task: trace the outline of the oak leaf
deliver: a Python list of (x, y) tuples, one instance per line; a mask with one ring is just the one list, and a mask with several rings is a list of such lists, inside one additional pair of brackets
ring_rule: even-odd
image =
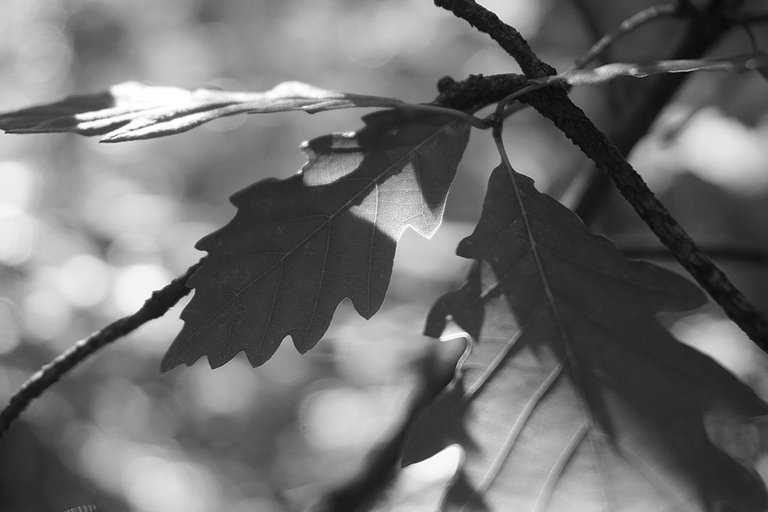
[(365, 127), (356, 133), (325, 135), (302, 145), (308, 160), (300, 174), (286, 180), (266, 179), (232, 196), (232, 203), (239, 209), (230, 224), (201, 240), (196, 247), (209, 253), (206, 260), (187, 283), (196, 290), (193, 299), (181, 315), (186, 323), (163, 360), (162, 369), (191, 363), (205, 355), (213, 368), (224, 364), (240, 351), (245, 351), (254, 367), (269, 359), (285, 336), (289, 336), (302, 354), (314, 346), (326, 331), (338, 303), (348, 297), (359, 314), (368, 319), (380, 308), (390, 279), (397, 240), (407, 226), (429, 238), (441, 223), (447, 193), (468, 140), (469, 125), (450, 116), (390, 110), (364, 116)]
[(705, 424), (714, 417), (753, 418), (765, 415), (768, 407), (752, 390), (708, 357), (674, 339), (655, 319), (657, 312), (687, 310), (700, 305), (704, 298), (695, 286), (678, 275), (646, 262), (627, 260), (609, 240), (589, 233), (577, 217), (556, 201), (536, 191), (530, 179), (500, 165), (492, 174), (477, 230), (459, 245), (458, 254), (477, 260), (466, 286), (439, 299), (427, 324), (428, 335), (440, 335), (448, 315), (473, 339), (452, 382), (416, 422), (405, 451), (405, 463), (421, 460), (456, 442), (465, 449), (465, 461), (445, 495), (444, 510), (543, 512), (552, 511), (674, 511), (767, 510), (768, 494), (756, 471), (720, 449), (726, 434), (711, 440)]
[(0, 128), (9, 133), (37, 133), (70, 132), (88, 136), (103, 135), (100, 142), (120, 142), (160, 137), (180, 133), (218, 118), (245, 113), (268, 113), (297, 110), (313, 113), (330, 110), (360, 107), (392, 107), (403, 105), (402, 100), (326, 90), (301, 82), (283, 82), (267, 92), (232, 92), (208, 88), (192, 90), (163, 86), (150, 86), (135, 82), (127, 82), (111, 86), (108, 91), (93, 94), (72, 96), (57, 102), (0, 114)]

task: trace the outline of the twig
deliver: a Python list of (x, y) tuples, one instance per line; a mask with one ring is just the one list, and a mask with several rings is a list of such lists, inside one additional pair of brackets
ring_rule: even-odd
[(677, 1), (671, 3), (655, 5), (642, 10), (626, 19), (616, 28), (599, 39), (589, 50), (586, 54), (576, 60), (576, 68), (581, 69), (598, 57), (617, 41), (621, 38), (649, 22), (662, 17), (673, 16), (678, 15), (681, 11), (681, 7)]
[[(531, 92), (520, 98), (550, 120), (595, 163), (598, 168), (605, 172), (624, 197), (681, 264), (723, 309), (730, 318), (764, 351), (768, 353), (768, 324), (727, 277), (706, 255), (701, 252), (690, 237), (648, 187), (636, 170), (625, 160), (621, 153), (578, 107), (571, 102), (561, 87), (550, 87)], [(535, 55), (526, 41), (516, 30), (503, 23), (497, 16), (471, 0), (436, 0), (436, 4), (449, 10), (498, 42), (508, 53), (514, 57), (529, 78), (536, 78), (555, 73), (555, 69), (543, 62)]]
[[(592, 40), (600, 40), (603, 34), (603, 29), (599, 24), (597, 19), (593, 11), (586, 0), (571, 0), (571, 3), (579, 13), (590, 34)], [(601, 53), (600, 57), (607, 57), (606, 55)]]
[(98, 350), (108, 344), (126, 335), (151, 320), (162, 316), (182, 298), (191, 291), (186, 286), (187, 279), (199, 268), (202, 260), (163, 288), (154, 292), (138, 311), (114, 322), (89, 337), (78, 342), (44, 366), (22, 385), (20, 389), (12, 396), (8, 404), (0, 414), (0, 439), (6, 433), (11, 425), (34, 399), (38, 397), (65, 374)]
[[(609, 137), (623, 155), (627, 156), (637, 142), (647, 133), (654, 121), (687, 79), (687, 75), (672, 74), (659, 77), (636, 103), (620, 125), (620, 129)], [(671, 53), (671, 59), (698, 58), (717, 42), (727, 29), (727, 25), (717, 24), (705, 26), (698, 20), (689, 25), (681, 41)], [(575, 206), (574, 210), (588, 225), (595, 217), (610, 186), (610, 181), (605, 173), (594, 173), (581, 198)]]
[(538, 78), (556, 74), (555, 68), (543, 62), (536, 56), (527, 42), (517, 30), (501, 21), (496, 14), (484, 8), (472, 0), (435, 0), (435, 5), (451, 11), (455, 15), (470, 23), (470, 25), (487, 34), (494, 40), (517, 61), (525, 75), (529, 78)]
[[(768, 251), (758, 249), (742, 248), (725, 245), (711, 245), (699, 244), (700, 249), (712, 258), (716, 258), (756, 265), (768, 265)], [(663, 247), (658, 247), (636, 246), (627, 245), (621, 246), (621, 250), (626, 256), (634, 258), (642, 258), (665, 259), (673, 257), (667, 249)]]

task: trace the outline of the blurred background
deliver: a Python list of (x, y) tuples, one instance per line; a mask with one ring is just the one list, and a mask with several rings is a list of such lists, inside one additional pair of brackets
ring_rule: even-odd
[[(243, 356), (212, 372), (205, 361), (161, 375), (159, 361), (180, 327), (181, 303), (166, 316), (109, 347), (64, 378), (33, 405), (0, 445), (0, 508), (5, 512), (64, 511), (70, 507), (93, 505), (106, 512), (290, 511), (303, 509), (329, 487), (354, 474), (368, 450), (399, 423), (415, 380), (415, 361), (436, 342), (418, 335), (432, 300), (461, 283), (468, 265), (453, 253), (478, 216), (487, 176), (499, 160), (487, 134), (474, 133), (455, 183), (442, 229), (429, 242), (408, 231), (400, 242), (392, 284), (383, 310), (368, 323), (356, 317), (347, 303), (340, 306), (326, 340), (302, 358), (288, 341), (265, 366), (253, 370)], [(226, 198), (257, 179), (292, 176), (305, 161), (297, 149), (301, 141), (330, 132), (355, 130), (364, 111), (339, 111), (322, 114), (289, 113), (221, 119), (184, 134), (152, 141), (106, 145), (74, 135), (0, 136), (0, 397), (3, 403), (31, 374), (77, 340), (138, 308), (150, 294), (203, 256), (193, 246), (199, 238), (225, 224), (235, 211)], [(95, 92), (127, 80), (189, 88), (215, 86), (231, 90), (264, 91), (285, 80), (300, 80), (326, 88), (421, 102), (433, 99), (438, 78), (520, 71), (512, 60), (488, 39), (425, 0), (329, 0), (272, 2), (243, 0), (4, 0), (0, 29), (0, 112), (58, 99), (69, 94)], [(755, 74), (697, 74), (688, 83), (631, 157), (695, 239), (734, 248), (768, 252), (768, 80)], [(530, 38), (543, 59), (566, 71), (596, 38), (568, 0), (496, 0), (483, 3)], [(514, 166), (535, 179), (539, 188), (559, 196), (574, 176), (589, 169), (586, 161), (567, 140), (533, 112), (524, 111), (508, 121), (505, 136)], [(712, 305), (686, 316), (665, 319), (678, 336), (717, 358), (767, 397), (766, 360)], [(623, 106), (632, 104), (650, 82), (625, 80), (616, 85), (609, 103), (605, 86), (576, 89), (572, 96), (604, 129), (614, 128)], [(616, 197), (606, 198), (595, 227), (629, 248), (654, 249), (659, 244)], [(680, 27), (675, 21), (661, 21), (626, 39), (614, 49), (615, 60), (664, 58)], [(768, 311), (768, 264), (721, 259), (720, 263), (762, 311)], [(603, 33), (650, 2), (592, 2)], [(752, 52), (747, 35), (736, 31), (711, 52), (714, 57)], [(757, 41), (768, 49), (766, 30), (757, 31)]]

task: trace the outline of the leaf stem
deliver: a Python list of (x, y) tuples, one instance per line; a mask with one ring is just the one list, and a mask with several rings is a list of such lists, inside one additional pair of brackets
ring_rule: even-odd
[(437, 105), (425, 104), (413, 104), (404, 102), (394, 106), (397, 108), (408, 110), (428, 112), (449, 115), (465, 121), (476, 128), (485, 130), (491, 127), (486, 121), (467, 112), (446, 107), (442, 107)]
[[(730, 318), (764, 351), (768, 353), (768, 323), (728, 278), (700, 249), (648, 187), (640, 175), (625, 159), (622, 154), (592, 122), (581, 109), (572, 103), (562, 87), (549, 87), (528, 93), (522, 99), (551, 121), (604, 172), (639, 215), (681, 264), (723, 309)], [(556, 73), (555, 69), (538, 58), (518, 31), (502, 22), (497, 16), (472, 0), (436, 0), (436, 4), (449, 10), (495, 40), (516, 60), (529, 78), (539, 78)], [(710, 30), (710, 36), (722, 34), (725, 28), (718, 25)]]
[(0, 439), (5, 435), (10, 427), (30, 403), (68, 372), (104, 346), (128, 334), (149, 321), (162, 316), (191, 290), (185, 286), (188, 279), (199, 267), (201, 260), (160, 290), (154, 292), (139, 310), (110, 324), (92, 335), (78, 342), (44, 366), (24, 383), (13, 395), (8, 404), (0, 413)]

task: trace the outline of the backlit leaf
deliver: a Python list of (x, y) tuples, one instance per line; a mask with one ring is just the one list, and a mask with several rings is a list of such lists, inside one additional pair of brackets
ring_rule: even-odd
[(329, 110), (363, 107), (391, 107), (403, 104), (401, 100), (325, 90), (308, 84), (293, 81), (282, 83), (263, 93), (233, 92), (205, 88), (192, 91), (174, 87), (149, 86), (134, 82), (126, 82), (111, 87), (108, 91), (88, 95), (72, 96), (54, 103), (24, 109), (0, 115), (0, 128), (9, 133), (33, 133), (72, 132), (88, 136), (103, 135), (100, 142), (119, 142), (160, 137), (186, 131), (217, 118), (244, 113), (269, 113), (294, 110), (301, 110), (311, 113)]
[(612, 63), (600, 66), (593, 69), (575, 69), (536, 81), (543, 83), (559, 83), (563, 82), (573, 85), (586, 85), (602, 83), (620, 77), (644, 78), (655, 74), (676, 73), (685, 73), (703, 71), (757, 71), (764, 75), (768, 70), (768, 54), (755, 54), (716, 59), (693, 59), (665, 60), (637, 63)]
[[(404, 455), (406, 462), (419, 461), (456, 442), (467, 452), (460, 472), (447, 491), (444, 510), (537, 512), (666, 511), (766, 510), (768, 499), (764, 485), (753, 469), (719, 449), (738, 431), (720, 421), (715, 443), (706, 431), (713, 431), (713, 418), (752, 418), (767, 414), (768, 407), (752, 390), (703, 354), (675, 340), (654, 318), (658, 312), (687, 310), (703, 303), (703, 297), (696, 287), (678, 275), (649, 263), (625, 259), (609, 240), (589, 233), (577, 217), (556, 201), (536, 191), (530, 179), (499, 166), (491, 177), (481, 219), (474, 233), (459, 245), (459, 255), (477, 260), (467, 285), (439, 300), (426, 329), (433, 335), (444, 329), (447, 313), (473, 338), (452, 382), (416, 423)], [(760, 443), (740, 444), (726, 450), (741, 453)]]
[(290, 335), (299, 351), (306, 352), (323, 336), (340, 301), (348, 297), (359, 314), (368, 319), (380, 308), (390, 279), (396, 243), (403, 230), (409, 226), (428, 238), (441, 223), (447, 192), (468, 139), (469, 124), (448, 116), (391, 110), (364, 116), (366, 126), (356, 133), (327, 135), (310, 141), (302, 148), (308, 159), (301, 174), (285, 180), (266, 179), (234, 195), (232, 201), (239, 211), (228, 225), (200, 241), (197, 247), (209, 253), (204, 264), (188, 282), (195, 290), (194, 298), (181, 315), (186, 324), (162, 361), (164, 370), (208, 356), (212, 368), (222, 365), (242, 350), (256, 367), (270, 358), (283, 338)]

